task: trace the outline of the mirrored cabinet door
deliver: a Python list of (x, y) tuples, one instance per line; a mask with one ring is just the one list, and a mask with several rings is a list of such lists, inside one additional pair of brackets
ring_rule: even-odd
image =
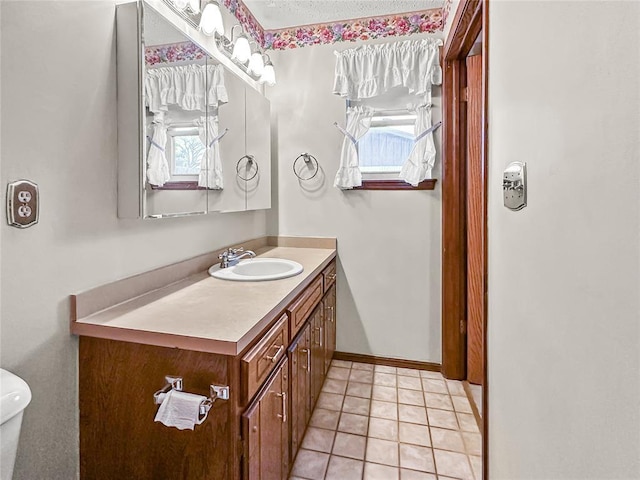
[(246, 141), (246, 153), (254, 159), (256, 171), (249, 168), (250, 174), (245, 177), (251, 179), (246, 181), (246, 204), (248, 210), (267, 209), (271, 207), (271, 138), (270, 128), (265, 128), (266, 125), (270, 125), (270, 103), (268, 99), (253, 89), (247, 87), (245, 97)]

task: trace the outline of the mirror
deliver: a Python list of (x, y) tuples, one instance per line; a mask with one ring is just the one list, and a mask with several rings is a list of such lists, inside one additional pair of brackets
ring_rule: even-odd
[[(268, 100), (252, 86), (233, 73), (211, 54), (211, 45), (206, 48), (186, 34), (191, 31), (197, 36), (203, 36), (160, 1), (121, 3), (117, 8), (118, 118), (118, 216), (122, 218), (162, 218), (203, 214), (216, 211), (231, 212), (270, 207), (270, 109)], [(255, 122), (256, 114), (262, 119), (260, 125)]]

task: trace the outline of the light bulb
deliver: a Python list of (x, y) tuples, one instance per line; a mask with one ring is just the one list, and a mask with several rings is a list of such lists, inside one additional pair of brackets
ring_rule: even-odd
[(215, 33), (222, 35), (224, 34), (224, 30), (221, 11), (218, 2), (211, 2), (205, 6), (201, 16), (199, 28), (206, 35), (211, 36)]
[(259, 76), (263, 74), (264, 68), (264, 61), (261, 52), (256, 52), (251, 55), (249, 62), (248, 69), (249, 73), (252, 73)]
[(275, 71), (273, 66), (269, 60), (265, 65), (263, 73), (259, 80), (260, 83), (265, 83), (270, 86), (274, 86), (276, 82), (275, 75)]
[(188, 0), (172, 0), (174, 4), (177, 8), (182, 10), (186, 9), (188, 2)]
[(189, 0), (188, 2), (190, 10), (195, 14), (198, 14), (200, 11), (200, 0)]
[(233, 51), (231, 58), (236, 60), (241, 63), (245, 63), (250, 58), (251, 54), (251, 49), (246, 35), (242, 34), (235, 40)]

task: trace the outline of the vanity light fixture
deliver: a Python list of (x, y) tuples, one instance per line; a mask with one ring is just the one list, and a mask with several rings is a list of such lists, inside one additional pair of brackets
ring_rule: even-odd
[(245, 64), (249, 59), (251, 55), (251, 50), (248, 39), (247, 34), (241, 33), (235, 41), (233, 50), (231, 58), (243, 64)]
[(263, 55), (267, 58), (266, 62), (264, 64), (264, 69), (262, 74), (259, 79), (259, 83), (265, 83), (270, 86), (274, 86), (276, 82), (275, 71), (272, 63), (268, 54)]
[(191, 13), (197, 15), (200, 11), (200, 0), (169, 0), (169, 3), (173, 5), (177, 9), (183, 12), (183, 13), (187, 13), (187, 9), (189, 9)]
[(261, 76), (264, 70), (264, 61), (262, 52), (259, 49), (256, 42), (250, 42), (257, 46), (256, 47), (255, 52), (252, 53), (250, 57), (248, 67), (247, 69), (249, 74), (252, 74), (257, 76)]
[(205, 5), (204, 9), (203, 9), (200, 21), (199, 28), (205, 35), (212, 36), (215, 34), (222, 36), (224, 35), (224, 29), (221, 11), (218, 1), (214, 0)]

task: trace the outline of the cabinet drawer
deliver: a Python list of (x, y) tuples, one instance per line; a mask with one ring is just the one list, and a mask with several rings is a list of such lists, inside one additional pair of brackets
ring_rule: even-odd
[(293, 303), (289, 305), (288, 310), (290, 315), (291, 337), (292, 339), (301, 328), (315, 306), (317, 305), (321, 298), (323, 293), (323, 276), (319, 275)]
[(241, 361), (243, 392), (243, 397), (246, 402), (255, 394), (277, 364), (280, 359), (287, 355), (287, 349), (289, 337), (289, 324), (287, 314), (284, 314), (268, 332), (248, 353), (243, 356)]
[(324, 292), (327, 292), (330, 287), (335, 283), (337, 274), (336, 273), (336, 263), (334, 260), (330, 265), (326, 267), (322, 274), (323, 280)]

